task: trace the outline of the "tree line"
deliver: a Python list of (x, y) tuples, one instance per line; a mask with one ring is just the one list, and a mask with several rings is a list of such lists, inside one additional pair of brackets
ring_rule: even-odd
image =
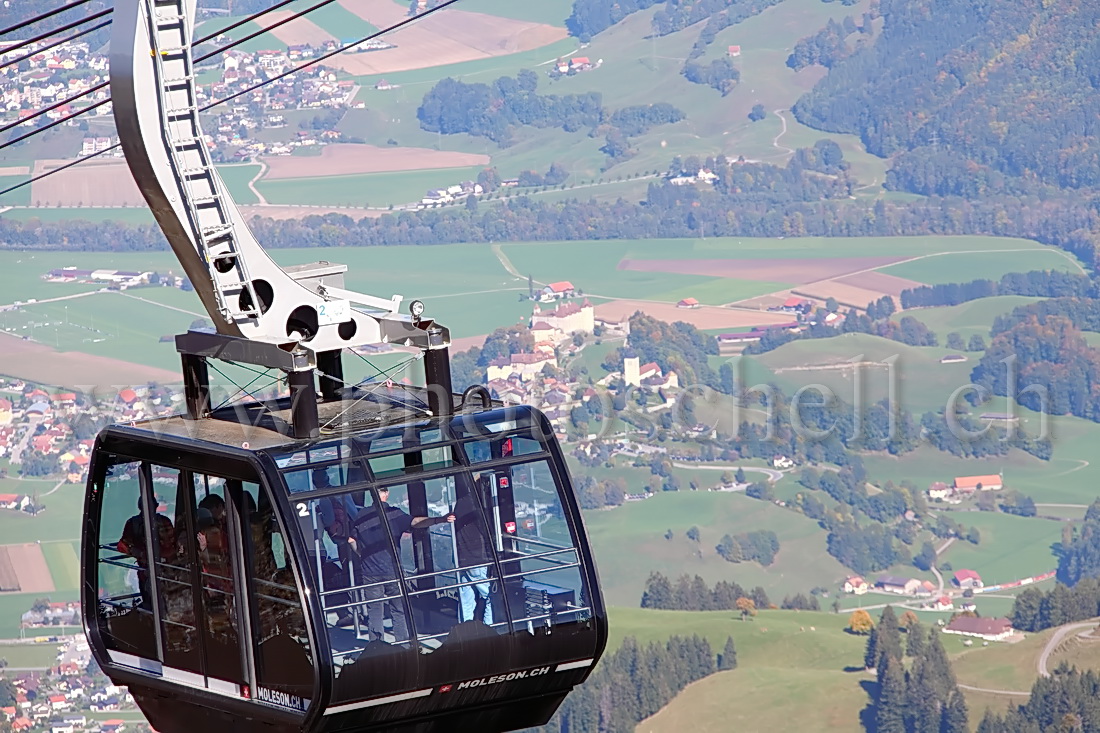
[(747, 590), (735, 582), (719, 580), (712, 589), (700, 575), (689, 576), (683, 573), (674, 583), (666, 576), (656, 571), (649, 574), (640, 601), (641, 608), (694, 611), (739, 610), (738, 601), (744, 599), (751, 601), (754, 609), (763, 609), (771, 607), (771, 602), (764, 588), (759, 586)]
[(1096, 285), (1088, 275), (1064, 272), (1056, 270), (1007, 273), (998, 281), (979, 279), (966, 282), (929, 285), (903, 290), (899, 296), (903, 309), (934, 306), (952, 306), (983, 298), (1004, 295), (1019, 295), (1049, 298), (1094, 298), (1100, 296)]
[(1100, 729), (1100, 708), (1095, 704), (1100, 695), (1100, 676), (1092, 670), (1081, 671), (1070, 667), (1064, 662), (1048, 677), (1039, 676), (1033, 684), (1026, 704), (1011, 706), (1003, 714), (990, 707), (977, 728), (977, 733), (1035, 733), (1039, 732), (1070, 733)]
[(628, 731), (666, 705), (689, 684), (719, 671), (737, 668), (736, 648), (732, 637), (728, 637), (722, 651), (716, 655), (707, 639), (694, 634), (690, 637), (673, 635), (667, 642), (652, 642), (643, 646), (633, 637), (627, 637), (619, 648), (604, 657), (588, 679), (573, 691), (546, 725), (529, 730), (533, 733), (604, 733), (608, 731)]
[[(1066, 249), (1090, 266), (1096, 265), (1095, 249), (1100, 233), (1091, 202), (1065, 195), (1041, 200), (1011, 197), (988, 198), (975, 202), (942, 198), (902, 202), (848, 200), (851, 183), (844, 175), (834, 178), (786, 167), (736, 164), (727, 184), (723, 178), (712, 189), (651, 183), (644, 201), (542, 201), (523, 196), (473, 210), (462, 207), (406, 211), (356, 221), (347, 215), (329, 214), (284, 221), (255, 217), (248, 224), (266, 248), (536, 241), (720, 237), (837, 236), (841, 237), (980, 234), (1029, 238)], [(16, 220), (0, 217), (0, 242), (8, 247), (94, 251), (144, 251), (168, 249), (158, 227), (111, 222)]]

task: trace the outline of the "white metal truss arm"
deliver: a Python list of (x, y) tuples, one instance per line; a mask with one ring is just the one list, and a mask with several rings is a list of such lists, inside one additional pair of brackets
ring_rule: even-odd
[[(305, 341), (311, 350), (322, 351), (407, 339), (418, 330), (407, 316), (399, 315), (400, 295), (387, 300), (342, 290), (342, 266), (334, 279), (329, 266), (327, 278), (303, 268), (283, 269), (272, 260), (255, 239), (214, 166), (200, 124), (191, 48), (196, 0), (116, 0), (110, 66), (112, 101), (118, 133), (132, 175), (220, 334), (267, 342)], [(372, 314), (351, 308), (349, 301), (367, 305)]]

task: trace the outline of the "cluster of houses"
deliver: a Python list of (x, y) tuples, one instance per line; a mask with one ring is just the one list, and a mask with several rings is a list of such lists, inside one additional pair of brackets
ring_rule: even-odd
[(478, 196), (485, 192), (482, 185), (473, 181), (465, 181), (443, 188), (428, 190), (417, 206), (418, 209), (431, 208), (443, 206), (463, 200), (470, 196)]
[[(786, 322), (754, 327), (749, 331), (720, 334), (717, 338), (721, 354), (727, 354), (730, 348), (741, 347), (745, 344), (758, 341), (767, 333), (773, 331), (788, 331), (792, 333), (799, 333), (813, 325), (817, 325), (817, 320), (812, 314), (815, 306), (812, 301), (792, 295), (780, 305), (769, 307), (768, 311), (792, 314), (796, 319)], [(837, 311), (824, 314), (823, 324), (838, 329), (843, 323), (846, 317)]]
[(66, 602), (49, 602), (41, 605), (37, 605), (21, 615), (21, 628), (36, 628), (66, 626), (80, 626), (80, 603), (75, 601)]
[[(930, 595), (936, 591), (937, 587), (932, 581), (888, 575), (883, 575), (876, 579), (873, 585), (869, 584), (862, 576), (851, 576), (844, 581), (843, 588), (844, 592), (855, 595), (864, 595), (873, 589), (880, 592), (911, 596)], [(960, 591), (973, 590), (984, 588), (982, 579), (977, 572), (969, 569), (962, 569), (955, 572), (952, 578), (952, 585)]]
[(51, 733), (75, 733), (80, 730), (89, 733), (124, 733), (128, 729), (136, 729), (135, 724), (119, 719), (96, 720), (87, 713), (107, 713), (124, 710), (136, 710), (134, 701), (125, 688), (114, 685), (100, 672), (92, 659), (86, 639), (82, 636), (65, 637), (65, 643), (59, 648), (57, 665), (47, 670), (10, 672), (7, 676), (15, 691), (14, 705), (0, 707), (0, 716), (15, 732), (47, 730)]
[[(177, 410), (176, 404), (182, 396), (151, 392), (147, 387), (127, 388), (93, 403), (88, 396), (66, 391), (49, 392), (44, 388), (16, 379), (0, 379), (0, 458), (7, 458), (14, 466), (27, 462), (32, 455), (47, 456), (57, 467), (54, 473), (73, 483), (85, 482), (94, 441), (89, 438), (77, 440), (71, 424), (82, 415), (93, 413), (109, 416), (113, 421), (131, 421), (158, 414), (169, 414)], [(30, 511), (34, 501), (25, 495), (1, 494), (0, 509)]]
[(569, 58), (559, 58), (553, 65), (548, 73), (553, 78), (574, 74), (598, 68), (602, 65), (604, 59), (597, 59), (594, 63), (588, 56), (581, 56)]
[(943, 482), (935, 482), (928, 488), (928, 495), (930, 499), (956, 505), (980, 491), (997, 491), (1003, 489), (1003, 476), (995, 474), (981, 475), (955, 477), (950, 485)]
[[(77, 41), (66, 41), (46, 50), (49, 39), (23, 47), (20, 41), (0, 42), (0, 114), (15, 119), (26, 119), (37, 109), (51, 105), (87, 91), (107, 78), (108, 57), (92, 53), (88, 43)], [(102, 88), (81, 99), (79, 105), (61, 104), (43, 115), (50, 120), (58, 120), (71, 114), (87, 104), (109, 100), (109, 89)], [(111, 114), (111, 106), (109, 102), (88, 114), (102, 116)], [(23, 62), (8, 64), (29, 52), (33, 54)], [(41, 118), (27, 119), (23, 124), (29, 126), (36, 125)], [(32, 53), (36, 49), (44, 49), (38, 53)]]
[[(559, 365), (558, 356), (575, 353), (578, 348), (572, 341), (575, 334), (592, 335), (598, 325), (604, 335), (626, 337), (629, 333), (629, 321), (597, 318), (591, 301), (568, 300), (578, 292), (570, 281), (550, 283), (539, 291), (527, 327), (533, 338), (533, 350), (498, 358), (489, 363), (486, 370), (486, 385), (492, 395), (508, 404), (532, 404), (540, 407), (556, 428), (563, 431), (573, 408), (586, 403), (598, 395), (591, 386), (584, 389), (552, 373)], [(642, 364), (637, 356), (626, 356), (622, 370), (609, 374), (597, 383), (604, 386), (621, 381), (628, 385), (663, 396), (662, 404), (672, 404), (671, 391), (679, 388), (678, 375), (673, 371), (664, 372), (655, 362)], [(548, 301), (556, 304), (552, 308), (545, 308), (540, 304)]]

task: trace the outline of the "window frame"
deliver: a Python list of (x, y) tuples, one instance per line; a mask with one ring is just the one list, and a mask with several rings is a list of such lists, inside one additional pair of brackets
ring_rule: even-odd
[[(225, 479), (228, 485), (233, 482), (256, 484), (271, 500), (279, 529), (288, 545), (288, 563), (294, 577), (312, 660), (313, 686), (312, 696), (304, 701), (307, 709), (299, 711), (264, 704), (273, 713), (291, 716), (297, 721), (320, 715), (329, 696), (331, 674), (318, 642), (313, 619), (318, 610), (298, 558), (297, 532), (288, 527), (285, 513), (290, 510), (283, 481), (272, 487), (271, 477), (280, 473), (274, 463), (261, 453), (213, 444), (204, 452), (200, 443), (167, 435), (149, 435), (125, 426), (111, 426), (97, 437), (84, 507), (84, 515), (95, 520), (86, 522), (83, 530), (82, 557), (86, 567), (98, 567), (99, 538), (102, 522), (104, 484), (109, 467), (123, 463), (142, 464), (140, 480), (147, 482), (152, 465), (176, 469), (189, 477), (203, 475)], [(195, 688), (196, 693), (205, 693), (244, 703), (242, 710), (255, 710), (255, 686), (262, 686), (255, 669), (256, 621), (257, 608), (251, 593), (252, 581), (246, 568), (251, 566), (251, 540), (246, 545), (241, 516), (234, 499), (230, 534), (234, 555), (235, 598), (248, 610), (237, 621), (239, 639), (249, 641), (241, 645), (247, 656), (240, 697), (212, 688)], [(136, 684), (160, 683), (169, 689), (181, 684), (152, 669), (137, 668), (114, 661), (107, 653), (107, 646), (101, 634), (97, 599), (99, 583), (98, 573), (86, 575), (81, 587), (84, 624), (100, 664), (134, 678)], [(157, 635), (157, 657), (148, 659), (164, 667), (164, 641), (161, 637), (161, 594), (157, 593), (158, 601), (154, 604)], [(153, 484), (141, 484), (143, 505), (147, 513), (153, 502)], [(204, 647), (202, 678), (208, 677)], [(147, 535), (152, 520), (147, 515), (145, 521)], [(235, 491), (243, 497), (243, 487)]]

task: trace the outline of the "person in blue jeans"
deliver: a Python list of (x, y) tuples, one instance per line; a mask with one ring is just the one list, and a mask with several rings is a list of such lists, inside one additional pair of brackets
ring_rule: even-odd
[(485, 602), (481, 620), (488, 625), (492, 625), (493, 615), (490, 594), (489, 565), (492, 561), (492, 551), (479, 506), (471, 491), (458, 499), (453, 510), (458, 562), (460, 567), (465, 568), (459, 572), (459, 582), (468, 584), (459, 586), (460, 622), (474, 620), (478, 600)]

